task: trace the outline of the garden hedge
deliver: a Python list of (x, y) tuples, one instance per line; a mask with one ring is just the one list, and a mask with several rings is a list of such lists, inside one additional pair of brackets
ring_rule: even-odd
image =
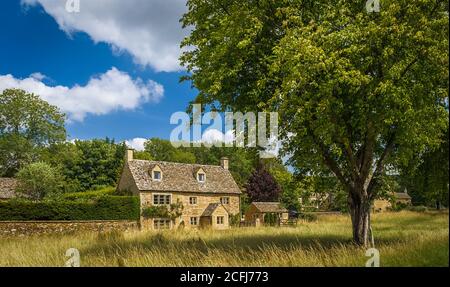
[(138, 220), (140, 214), (139, 205), (139, 198), (134, 196), (104, 196), (97, 199), (93, 202), (63, 201), (51, 201), (35, 202), (19, 200), (13, 200), (4, 202), (0, 202), (0, 221), (19, 220)]

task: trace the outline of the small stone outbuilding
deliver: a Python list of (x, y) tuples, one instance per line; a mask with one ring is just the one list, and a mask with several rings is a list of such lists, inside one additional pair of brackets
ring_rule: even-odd
[(275, 216), (278, 224), (280, 223), (280, 221), (288, 220), (289, 216), (288, 210), (286, 208), (282, 207), (281, 203), (277, 202), (252, 202), (249, 207), (245, 214), (245, 222), (252, 222), (257, 223), (254, 225), (258, 225), (258, 223), (263, 224), (265, 223), (268, 216)]

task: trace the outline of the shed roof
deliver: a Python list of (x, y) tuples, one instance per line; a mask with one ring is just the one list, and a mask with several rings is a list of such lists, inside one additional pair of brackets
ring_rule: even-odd
[[(229, 170), (225, 169), (220, 166), (192, 164), (177, 163), (160, 161), (132, 160), (127, 163), (137, 187), (141, 191), (159, 191), (182, 192), (222, 193), (231, 194), (240, 194), (241, 192), (238, 186), (234, 180)], [(157, 164), (161, 169), (163, 176), (161, 181), (153, 181), (148, 171)], [(207, 179), (205, 182), (198, 182), (195, 176), (195, 174), (200, 168), (205, 172)]]
[(18, 181), (14, 178), (0, 178), (0, 199), (8, 199), (16, 197), (16, 195), (15, 190), (18, 184)]
[(207, 217), (212, 216), (217, 209), (217, 208), (222, 207), (228, 212), (226, 208), (220, 203), (210, 203), (204, 211), (201, 216), (203, 217)]
[(395, 194), (395, 198), (400, 199), (411, 199), (411, 196), (408, 196), (410, 195), (404, 192), (398, 192), (396, 193)]
[(259, 212), (266, 213), (283, 213), (288, 212), (288, 210), (280, 205), (282, 204), (278, 202), (253, 202), (252, 205), (254, 205)]

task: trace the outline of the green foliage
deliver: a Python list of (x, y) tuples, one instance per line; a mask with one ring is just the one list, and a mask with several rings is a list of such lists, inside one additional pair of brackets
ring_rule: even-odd
[(449, 159), (449, 133), (448, 129), (442, 132), (441, 143), (436, 149), (428, 149), (425, 153), (416, 155), (417, 159), (407, 166), (403, 168), (399, 178), (400, 183), (407, 188), (408, 192), (411, 196), (414, 204), (420, 204), (439, 208), (442, 206), (449, 207)]
[[(326, 172), (334, 174), (349, 195), (350, 212), (356, 223), (368, 215), (370, 201), (377, 197), (378, 187), (387, 165), (397, 168), (413, 159), (413, 155), (437, 146), (442, 129), (448, 127), (448, 25), (448, 5), (445, 1), (423, 0), (384, 0), (379, 13), (368, 13), (361, 1), (312, 1), (296, 0), (290, 1), (268, 0), (219, 1), (188, 0), (188, 11), (182, 18), (183, 26), (192, 28), (190, 35), (184, 40), (182, 46), (189, 47), (180, 58), (190, 74), (182, 79), (188, 79), (199, 92), (194, 102), (211, 105), (211, 109), (249, 111), (278, 111), (280, 131), (284, 151), (291, 156), (290, 163), (302, 175)], [(356, 230), (354, 239), (359, 244), (366, 244), (365, 230)], [(355, 224), (356, 229), (364, 224)]]
[(139, 197), (109, 196), (101, 196), (93, 202), (73, 201), (66, 200), (34, 202), (23, 200), (12, 200), (5, 202), (0, 202), (0, 220), (137, 220), (139, 217)]
[(66, 181), (66, 189), (70, 192), (84, 191), (97, 188), (103, 186), (113, 186), (116, 184), (123, 166), (123, 162), (126, 146), (122, 143), (118, 144), (107, 138), (105, 139), (82, 140), (77, 140), (73, 143), (65, 143), (53, 145), (43, 152), (43, 157), (46, 161), (55, 166), (59, 166)]
[(63, 198), (66, 200), (81, 201), (92, 201), (104, 196), (113, 195), (119, 195), (114, 193), (116, 191), (114, 187), (107, 187), (101, 189), (82, 192), (77, 192), (67, 193), (63, 194)]
[(184, 207), (181, 201), (177, 200), (177, 202), (169, 205), (161, 205), (151, 206), (143, 208), (142, 212), (142, 216), (146, 218), (168, 218), (172, 220), (172, 221), (181, 216)]
[(12, 176), (23, 166), (34, 161), (38, 158), (40, 148), (42, 148), (47, 145), (65, 140), (66, 134), (64, 126), (65, 116), (55, 107), (40, 99), (37, 95), (26, 93), (25, 91), (17, 89), (6, 89), (0, 95), (0, 155), (0, 176)]
[(61, 191), (63, 181), (58, 169), (52, 167), (46, 163), (42, 162), (35, 162), (21, 168), (17, 174), (17, 178), (19, 182), (18, 192), (22, 193), (25, 197), (37, 200), (43, 199), (45, 197), (53, 197), (58, 195)]
[(426, 212), (430, 209), (428, 207), (421, 205), (419, 206), (409, 206), (405, 208), (406, 210), (416, 212)]
[(266, 213), (264, 216), (264, 221), (265, 225), (273, 226), (277, 225), (278, 221), (278, 215), (275, 213)]

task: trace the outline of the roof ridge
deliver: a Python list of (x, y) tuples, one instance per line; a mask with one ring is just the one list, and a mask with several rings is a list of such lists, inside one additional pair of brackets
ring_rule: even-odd
[(136, 159), (131, 160), (134, 161), (138, 161), (152, 163), (160, 163), (175, 164), (180, 165), (197, 166), (206, 166), (222, 168), (222, 166), (218, 165), (205, 164), (189, 163), (172, 162), (168, 161), (164, 161), (148, 160)]

